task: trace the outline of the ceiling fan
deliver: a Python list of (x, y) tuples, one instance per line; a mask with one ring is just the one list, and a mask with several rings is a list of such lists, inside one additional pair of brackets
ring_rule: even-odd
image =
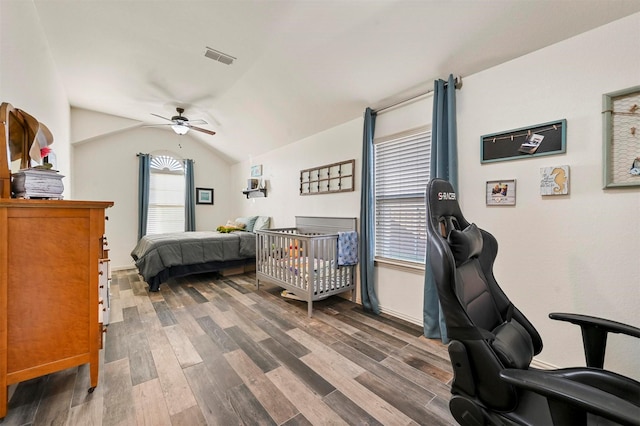
[(176, 110), (178, 114), (170, 118), (163, 117), (157, 114), (150, 113), (155, 116), (172, 122), (171, 124), (166, 124), (171, 126), (175, 133), (179, 135), (185, 135), (189, 130), (193, 130), (215, 136), (216, 132), (206, 129), (199, 127), (194, 126), (193, 124), (207, 124), (207, 122), (201, 119), (197, 120), (190, 120), (186, 117), (182, 115), (184, 112), (184, 108), (178, 107), (177, 106)]

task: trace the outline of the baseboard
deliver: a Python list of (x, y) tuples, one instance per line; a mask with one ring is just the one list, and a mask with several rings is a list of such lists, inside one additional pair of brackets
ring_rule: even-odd
[(127, 270), (135, 271), (137, 270), (135, 266), (115, 266), (110, 269), (113, 271), (129, 271)]
[(381, 312), (392, 316), (403, 320), (408, 322), (419, 326), (423, 326), (423, 322), (422, 318), (418, 319), (415, 318), (407, 315), (401, 312), (395, 311), (396, 310), (386, 308), (382, 306), (379, 306)]
[(531, 363), (530, 366), (534, 368), (545, 370), (549, 370), (558, 369), (559, 367), (534, 358)]

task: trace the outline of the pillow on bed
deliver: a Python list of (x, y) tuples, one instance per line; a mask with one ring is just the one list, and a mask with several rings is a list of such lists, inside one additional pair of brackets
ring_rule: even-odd
[(246, 225), (243, 223), (229, 220), (225, 225), (222, 225), (216, 228), (216, 231), (223, 233), (227, 233), (232, 232), (238, 230), (242, 231), (245, 230)]
[(237, 221), (228, 220), (226, 224), (223, 226), (228, 227), (230, 227), (235, 228), (241, 230), (246, 230), (246, 223), (235, 220)]
[(258, 217), (259, 216), (253, 216), (251, 217), (240, 217), (236, 218), (235, 222), (237, 223), (241, 223), (245, 225), (243, 229), (247, 231), (248, 232), (253, 232), (254, 226), (255, 223)]
[(253, 232), (264, 229), (269, 229), (270, 225), (270, 217), (266, 216), (258, 216), (253, 228)]

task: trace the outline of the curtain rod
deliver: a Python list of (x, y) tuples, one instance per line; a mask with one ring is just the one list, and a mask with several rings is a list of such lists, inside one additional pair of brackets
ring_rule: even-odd
[[(395, 107), (415, 100), (422, 97), (430, 94), (434, 92), (434, 89), (430, 89), (420, 93), (411, 97), (394, 103), (377, 109), (374, 109), (373, 112), (380, 113), (384, 111)], [(454, 80), (456, 89), (460, 89), (462, 86), (462, 76), (457, 76)], [(445, 87), (449, 84), (445, 81)]]

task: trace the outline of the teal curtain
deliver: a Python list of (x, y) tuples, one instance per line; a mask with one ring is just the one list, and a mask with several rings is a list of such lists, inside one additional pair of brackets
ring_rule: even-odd
[(196, 231), (195, 205), (195, 196), (194, 173), (193, 169), (194, 167), (194, 161), (188, 158), (185, 162), (185, 176), (186, 186), (185, 209), (185, 231)]
[(138, 180), (138, 241), (146, 234), (148, 216), (149, 196), (150, 166), (151, 154), (144, 154), (140, 153), (138, 156), (139, 163)]
[[(457, 193), (457, 180), (458, 176), (457, 163), (457, 135), (455, 97), (456, 82), (454, 76), (450, 75), (448, 81), (438, 80), (434, 82), (431, 152), (430, 178), (442, 178), (449, 181)], [(440, 338), (443, 343), (447, 343), (448, 339), (445, 321), (442, 315), (436, 288), (429, 264), (429, 251), (427, 247), (425, 270), (425, 276), (423, 310), (424, 335), (429, 338)]]
[(362, 305), (365, 310), (376, 314), (380, 313), (378, 301), (375, 289), (374, 276), (375, 232), (375, 219), (373, 206), (375, 202), (374, 195), (374, 172), (373, 139), (375, 125), (376, 113), (367, 107), (364, 117), (362, 164), (361, 189), (360, 224), (360, 236), (359, 240), (360, 258), (360, 280)]

